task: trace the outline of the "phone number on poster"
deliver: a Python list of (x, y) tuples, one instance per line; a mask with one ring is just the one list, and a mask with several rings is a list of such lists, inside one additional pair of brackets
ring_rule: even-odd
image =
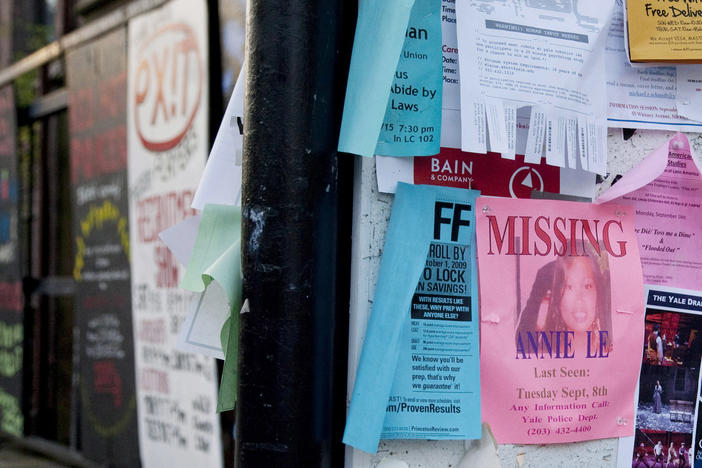
[[(573, 433), (583, 433), (588, 432), (592, 429), (590, 425), (581, 425), (583, 426), (569, 427), (567, 426), (554, 429), (553, 428), (553, 433), (561, 435)], [(545, 435), (551, 435), (552, 429), (550, 428), (546, 428), (543, 427), (539, 428), (529, 428), (526, 433), (530, 436)]]

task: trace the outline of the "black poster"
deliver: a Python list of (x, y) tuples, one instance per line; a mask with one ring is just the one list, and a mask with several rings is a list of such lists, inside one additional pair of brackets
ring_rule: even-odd
[(23, 331), (23, 301), (20, 268), (18, 237), (18, 183), (16, 141), (16, 124), (14, 100), (12, 85), (0, 89), (0, 429), (14, 435), (22, 436), (24, 424), (21, 400), (22, 393)]
[(74, 221), (75, 257), (73, 275), (76, 282), (75, 307), (77, 325), (80, 331), (80, 430), (81, 450), (87, 458), (115, 466), (134, 467), (140, 464), (139, 460), (130, 284), (130, 262), (126, 153), (126, 31), (121, 29), (88, 45), (67, 53), (71, 174)]

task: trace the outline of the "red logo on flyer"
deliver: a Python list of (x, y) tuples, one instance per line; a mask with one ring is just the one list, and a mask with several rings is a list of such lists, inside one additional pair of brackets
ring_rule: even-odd
[(532, 190), (560, 193), (560, 171), (558, 167), (548, 165), (544, 162), (538, 165), (524, 163), (523, 155), (517, 155), (515, 160), (504, 159), (498, 153), (479, 154), (463, 152), (457, 149), (443, 148), (437, 156), (414, 158), (414, 183), (473, 189), (479, 190), (485, 195), (519, 198), (530, 198)]
[(135, 77), (134, 106), (136, 129), (141, 142), (146, 149), (153, 151), (166, 151), (174, 147), (181, 141), (188, 131), (198, 110), (202, 95), (203, 81), (202, 61), (197, 38), (191, 27), (185, 24), (171, 24), (158, 31), (146, 41), (140, 53)]

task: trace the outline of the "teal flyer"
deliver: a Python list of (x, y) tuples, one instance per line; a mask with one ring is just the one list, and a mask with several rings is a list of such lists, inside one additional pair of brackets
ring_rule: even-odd
[(406, 31), (402, 50), (392, 84), (383, 122), (375, 151), (376, 154), (390, 156), (424, 156), (438, 154), (441, 130), (442, 91), (443, 85), (441, 7), (441, 0), (416, 0), (412, 10)]
[(372, 157), (377, 144), (395, 72), (402, 49), (410, 15), (415, 0), (360, 0), (357, 22), (347, 84), (338, 149), (339, 151)]
[(399, 183), (387, 235), (374, 298), (347, 419), (344, 443), (375, 454), (380, 439), (431, 439), (438, 440), (475, 439), (481, 436), (477, 274), (475, 267), (475, 200), (480, 192), (452, 188), (403, 184)]

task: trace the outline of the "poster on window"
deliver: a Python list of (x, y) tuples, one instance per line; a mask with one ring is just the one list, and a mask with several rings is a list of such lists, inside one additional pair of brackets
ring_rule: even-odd
[(21, 437), (24, 429), (24, 419), (22, 411), (22, 401), (24, 316), (23, 312), (24, 302), (21, 277), (18, 238), (18, 180), (16, 138), (16, 114), (13, 90), (12, 86), (5, 86), (0, 91), (0, 335), (5, 338), (0, 341), (0, 430)]
[(213, 359), (176, 350), (177, 335), (191, 300), (191, 293), (178, 289), (178, 282), (185, 272), (159, 238), (158, 233), (194, 214), (191, 202), (207, 156), (208, 132), (207, 112), (208, 92), (208, 65), (206, 3), (202, 0), (174, 0), (159, 8), (130, 20), (128, 27), (128, 167), (130, 222), (129, 240), (132, 260), (132, 302), (135, 348), (138, 421), (142, 464), (147, 468), (167, 465), (219, 467), (222, 463), (219, 418), (216, 412), (217, 373)]
[(66, 53), (68, 88), (74, 250), (73, 278), (76, 283), (74, 301), (75, 321), (79, 335), (80, 415), (80, 431), (85, 457), (106, 464), (117, 451), (124, 454), (114, 466), (119, 467), (134, 466), (139, 460), (137, 429), (134, 353), (132, 327), (127, 183), (126, 96), (126, 27)]

